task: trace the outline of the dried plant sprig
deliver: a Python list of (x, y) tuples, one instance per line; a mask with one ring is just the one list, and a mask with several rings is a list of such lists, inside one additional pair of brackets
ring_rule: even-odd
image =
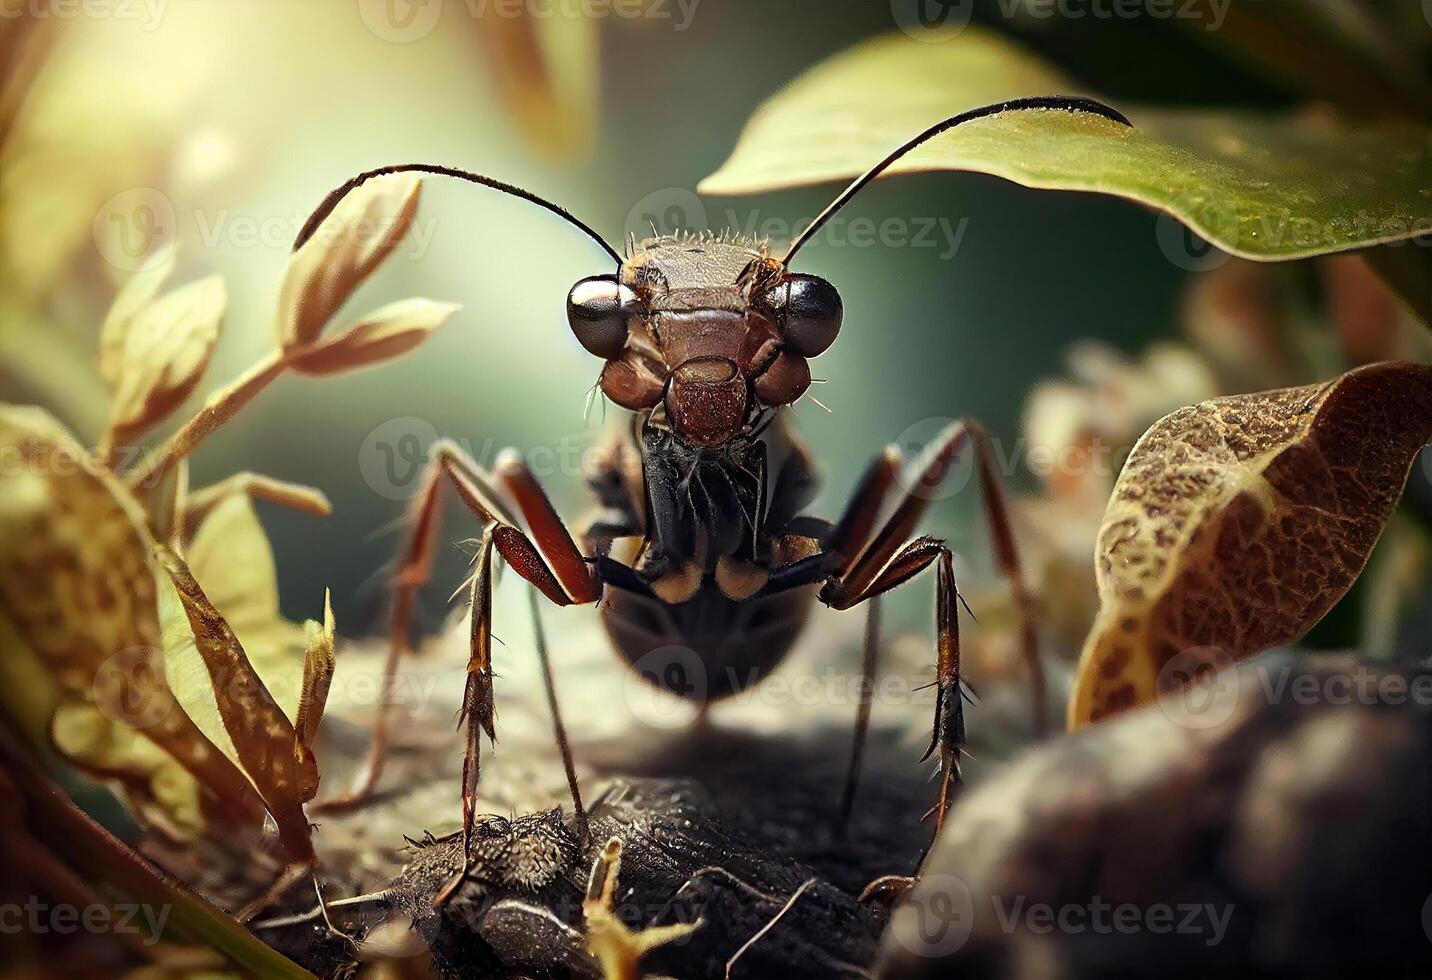
[(102, 365), (109, 363), (108, 371), (116, 376), (109, 420), (101, 444), (101, 456), (108, 459), (114, 445), (127, 443), (167, 417), (195, 390), (214, 350), (228, 297), (222, 278), (212, 276), (181, 287), (144, 306), (120, 326), (122, 336), (103, 351)]
[(191, 531), (219, 504), (232, 495), (244, 495), (253, 500), (273, 503), (298, 512), (320, 517), (332, 516), (332, 506), (326, 495), (319, 489), (274, 478), (244, 470), (217, 483), (189, 492), (187, 496), (184, 517), (186, 528)]
[(211, 395), (199, 411), (129, 475), (130, 486), (141, 487), (163, 480), (166, 473), (289, 368), (311, 375), (329, 375), (372, 365), (405, 354), (428, 336), (458, 307), (418, 298), (388, 305), (362, 318), (336, 338), (325, 341), (321, 336), (324, 327), (355, 290), (394, 250), (411, 225), (417, 207), (421, 181), (407, 174), (369, 181), (349, 195), (290, 260), (279, 302), (279, 346), (229, 385)]
[(332, 375), (394, 358), (416, 347), (461, 306), (450, 303), (438, 302), (423, 298), (410, 298), (387, 305), (365, 315), (330, 342), (315, 346), (310, 353), (298, 352), (290, 358), (291, 367), (299, 373), (314, 376)]
[(604, 980), (641, 980), (640, 960), (650, 949), (686, 938), (702, 925), (701, 920), (650, 927), (632, 932), (615, 912), (615, 898), (621, 863), (622, 841), (614, 836), (604, 846), (593, 865), (583, 906), (583, 913), (587, 928), (587, 949), (599, 962)]
[[(277, 826), (282, 844), (293, 861), (312, 865), (316, 859), (303, 804), (314, 798), (319, 778), (316, 760), (258, 675), (232, 629), (195, 580), (187, 564), (169, 548), (157, 544), (154, 555), (177, 592), (200, 655), (209, 674), (218, 712), (243, 768), (258, 791)], [(305, 715), (311, 715), (316, 707), (311, 705)]]
[(153, 771), (152, 760), (130, 759), (124, 748), (140, 750), (146, 741), (160, 748), (212, 794), (215, 814), (230, 824), (255, 825), (262, 820), (263, 806), (252, 785), (182, 709), (169, 685), (161, 650), (154, 580), (148, 570), (149, 546), (145, 512), (124, 487), (105, 470), (76, 464), (86, 458), (82, 447), (60, 423), (41, 409), (0, 406), (0, 447), (18, 464), (0, 468), (0, 607), (35, 655), (57, 693), (98, 710), (90, 713), (140, 735), (129, 747), (110, 739), (98, 740), (103, 760), (63, 751), (67, 760), (102, 779), (119, 781), (132, 792), (151, 793), (137, 778)]
[(311, 346), (333, 316), (359, 286), (391, 254), (411, 226), (419, 201), (421, 180), (410, 175), (395, 175), (370, 181), (346, 196), (306, 243), (292, 255), (279, 296), (279, 343), (282, 350), (292, 352)]
[(165, 243), (154, 253), (144, 267), (129, 279), (120, 290), (107, 313), (100, 332), (98, 365), (100, 376), (111, 390), (118, 388), (125, 369), (124, 353), (130, 321), (157, 298), (162, 287), (174, 272), (178, 252), (173, 243)]

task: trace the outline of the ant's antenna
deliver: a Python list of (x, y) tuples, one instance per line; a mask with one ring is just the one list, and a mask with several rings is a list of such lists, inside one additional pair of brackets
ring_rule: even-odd
[(791, 243), (780, 262), (782, 267), (788, 267), (791, 258), (826, 222), (868, 184), (904, 155), (924, 142), (962, 123), (1008, 111), (1028, 109), (1051, 109), (1075, 112), (1089, 112), (1131, 127), (1132, 123), (1120, 112), (1093, 99), (1067, 96), (1040, 96), (1018, 98), (969, 110), (948, 118), (931, 126), (898, 147), (847, 186), (818, 216), (809, 223)]
[(620, 265), (622, 261), (620, 254), (596, 231), (562, 207), (520, 187), (489, 177), (462, 169), (438, 165), (420, 164), (402, 164), (375, 169), (359, 174), (331, 192), (307, 220), (296, 238), (293, 249), (297, 250), (312, 236), (320, 224), (337, 206), (346, 195), (365, 182), (376, 177), (406, 172), (417, 172), (452, 177), (490, 188), (533, 203), (559, 216), (576, 227), (597, 243)]

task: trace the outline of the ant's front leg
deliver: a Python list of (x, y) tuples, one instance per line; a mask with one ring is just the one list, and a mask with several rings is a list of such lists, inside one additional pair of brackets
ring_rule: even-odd
[[(398, 664), (412, 650), (410, 633), (418, 591), (428, 580), (438, 537), (443, 483), (449, 482), (484, 527), (471, 588), (473, 639), (462, 711), (469, 733), (464, 769), (464, 829), (469, 830), (480, 762), (480, 733), (494, 734), (490, 654), (491, 604), (491, 553), (494, 548), (519, 575), (557, 605), (592, 602), (601, 596), (601, 584), (520, 455), (509, 449), (499, 454), (494, 474), (489, 474), (449, 439), (433, 446), (420, 491), (413, 504), (411, 534), (398, 574), (390, 624), (390, 647), (383, 674), (372, 748), (359, 782), (351, 793), (312, 805), (311, 812), (352, 808), (370, 797), (381, 774), (386, 755), (389, 719)], [(579, 821), (585, 820), (572, 760), (559, 713), (538, 620), (539, 648), (556, 732)], [(532, 537), (520, 530), (504, 498), (511, 500), (526, 521)]]
[(961, 687), (957, 592), (951, 552), (942, 540), (925, 536), (909, 541), (956, 455), (969, 445), (973, 450), (997, 563), (1010, 580), (1022, 618), (1024, 656), (1030, 669), (1035, 731), (1044, 733), (1043, 677), (1038, 655), (1033, 606), (1024, 587), (1003, 490), (989, 439), (978, 423), (967, 420), (953, 423), (940, 433), (915, 464), (913, 484), (908, 486), (879, 530), (874, 532), (878, 518), (899, 477), (902, 457), (894, 447), (887, 448), (870, 466), (842, 517), (829, 534), (825, 548), (834, 555), (836, 572), (828, 578), (819, 598), (834, 609), (848, 609), (863, 602), (870, 603), (861, 692), (841, 818), (847, 820), (854, 798), (869, 721), (870, 691), (878, 663), (878, 622), (875, 603), (879, 595), (905, 582), (936, 561), (937, 700), (931, 742), (924, 759), (939, 750), (941, 763), (941, 787), (936, 809), (938, 834), (960, 773), (960, 758), (965, 738)]

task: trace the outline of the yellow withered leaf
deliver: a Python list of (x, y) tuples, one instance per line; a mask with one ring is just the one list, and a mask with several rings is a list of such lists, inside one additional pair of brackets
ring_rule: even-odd
[[(312, 861), (313, 853), (309, 826), (301, 806), (316, 794), (319, 776), (316, 761), (310, 752), (300, 746), (294, 728), (253, 667), (232, 628), (209, 599), (184, 561), (164, 545), (155, 545), (155, 556), (173, 588), (209, 677), (220, 718), (246, 775), (254, 784), (279, 829), (280, 838), (294, 861)], [(166, 631), (178, 630), (177, 618), (165, 612), (164, 625)]]
[(83, 768), (90, 775), (117, 783), (124, 788), (128, 804), (148, 823), (162, 827), (172, 836), (191, 839), (203, 833), (207, 824), (200, 805), (199, 786), (175, 759), (137, 731), (115, 724), (96, 706), (72, 697), (60, 702), (51, 718), (49, 728), (50, 743), (66, 758), (83, 760)]
[(164, 419), (192, 393), (209, 363), (228, 299), (222, 278), (215, 275), (174, 290), (140, 309), (122, 326), (123, 338), (112, 358), (110, 370), (117, 373), (107, 439), (110, 444), (123, 444)]
[(322, 344), (292, 362), (292, 369), (306, 375), (330, 375), (380, 363), (399, 356), (420, 344), (450, 316), (461, 307), (456, 304), (434, 301), (422, 298), (411, 298), (384, 306), (367, 314), (331, 341)]
[[(1390, 362), (1365, 366), (1324, 384), (1217, 399), (1172, 413), (1150, 428), (1135, 447), (1116, 484), (1099, 535), (1096, 554), (1101, 609), (1084, 647), (1069, 707), (1069, 726), (1076, 727), (1154, 699), (1164, 687), (1185, 681), (1189, 673), (1297, 640), (1343, 596), (1362, 570), (1400, 495), (1417, 452), (1432, 438), (1432, 366)], [(1188, 671), (1164, 671), (1175, 658), (1198, 658)]]
[[(54, 685), (54, 697), (95, 707), (111, 725), (133, 730), (174, 758), (216, 797), (220, 813), (241, 824), (262, 818), (261, 803), (246, 779), (201, 732), (179, 706), (168, 686), (161, 654), (154, 583), (148, 568), (149, 543), (141, 508), (118, 481), (94, 463), (62, 425), (40, 408), (0, 407), (0, 517), (0, 608)], [(146, 761), (130, 766), (110, 750), (102, 767), (81, 755), (69, 755), (70, 762), (105, 779), (152, 770)], [(125, 778), (126, 789), (156, 798), (166, 795)]]
[(358, 287), (393, 251), (409, 229), (417, 210), (421, 181), (410, 175), (400, 174), (371, 179), (351, 191), (299, 249), (291, 255), (279, 299), (279, 341), (285, 351), (297, 350), (316, 341), (323, 328)]
[(173, 273), (177, 256), (176, 250), (171, 243), (161, 246), (161, 252), (133, 275), (118, 293), (107, 314), (101, 329), (99, 348), (99, 374), (113, 392), (116, 388), (124, 372), (125, 362), (124, 351), (126, 346), (130, 321), (156, 298), (163, 285)]

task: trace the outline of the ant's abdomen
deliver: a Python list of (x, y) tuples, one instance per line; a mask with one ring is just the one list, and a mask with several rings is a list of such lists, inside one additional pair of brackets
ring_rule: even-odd
[(746, 689), (757, 683), (783, 660), (805, 623), (815, 594), (815, 587), (794, 589), (766, 597), (736, 601), (726, 597), (709, 578), (689, 601), (675, 605), (617, 588), (608, 588), (602, 607), (602, 619), (617, 651), (647, 682), (695, 703), (718, 700)]

